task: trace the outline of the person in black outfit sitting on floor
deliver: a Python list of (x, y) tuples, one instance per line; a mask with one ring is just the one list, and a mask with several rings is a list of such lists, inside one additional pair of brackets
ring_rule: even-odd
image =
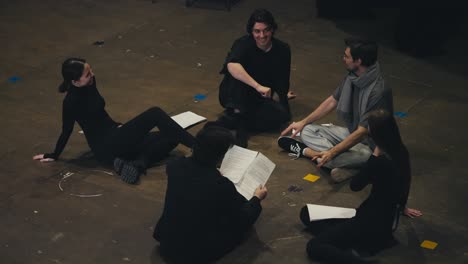
[[(105, 163), (113, 163), (116, 171), (123, 181), (132, 184), (138, 181), (140, 175), (144, 173), (151, 164), (162, 159), (180, 143), (190, 148), (194, 145), (194, 137), (176, 123), (161, 108), (153, 107), (142, 113), (125, 124), (115, 122), (108, 114), (105, 109), (105, 101), (98, 91), (94, 74), (90, 66), (84, 59), (70, 58), (63, 63), (62, 68), (63, 83), (59, 87), (59, 93), (67, 92), (63, 101), (62, 118), (62, 132), (57, 142), (54, 152), (35, 155), (32, 159), (44, 162), (57, 160), (62, 152), (73, 130), (75, 122), (78, 122), (86, 137), (88, 144), (98, 161)], [(159, 132), (149, 132), (155, 127), (159, 128)]]
[(267, 195), (267, 187), (258, 187), (255, 191), (254, 196), (248, 201), (242, 195), (238, 193), (233, 183), (221, 174), (217, 166), (222, 160), (226, 152), (233, 143), (234, 139), (230, 131), (225, 128), (219, 127), (210, 122), (197, 134), (192, 157), (184, 157), (169, 163), (166, 168), (168, 179), (165, 201), (163, 212), (154, 230), (153, 237), (160, 242), (160, 252), (163, 257), (170, 261), (177, 263), (205, 263), (213, 261), (223, 256), (241, 242), (260, 214), (262, 208), (260, 203)]
[(273, 37), (277, 29), (277, 25), (272, 14), (264, 9), (257, 9), (251, 15), (246, 26), (247, 34), (234, 42), (226, 58), (221, 72), (224, 76), (219, 88), (219, 97), (220, 103), (225, 109), (223, 116), (218, 120), (218, 124), (237, 131), (237, 145), (247, 147), (247, 131), (265, 131), (279, 128), (291, 118), (288, 100), (296, 96), (289, 89), (291, 52), (288, 44)]
[(410, 186), (411, 176), (409, 154), (401, 139), (399, 131), (395, 120), (391, 114), (383, 110), (375, 110), (369, 114), (369, 129), (371, 137), (377, 145), (363, 170), (351, 180), (350, 186), (353, 191), (359, 191), (369, 184), (373, 185), (369, 196), (357, 209), (355, 217), (348, 219), (331, 219), (311, 222), (309, 216), (315, 213), (309, 211), (305, 205), (302, 209), (300, 215), (302, 221), (315, 236), (307, 245), (307, 253), (312, 259), (325, 263), (367, 263), (346, 249), (354, 249), (364, 251), (373, 254), (394, 242), (392, 233), (396, 229), (400, 213), (412, 217), (421, 216), (420, 211), (406, 207)]

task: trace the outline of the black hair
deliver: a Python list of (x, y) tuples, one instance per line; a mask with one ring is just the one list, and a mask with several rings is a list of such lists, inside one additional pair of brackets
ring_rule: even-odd
[(60, 85), (58, 89), (60, 93), (62, 93), (67, 92), (72, 83), (71, 83), (73, 80), (76, 81), (80, 79), (83, 73), (86, 60), (79, 58), (68, 58), (63, 62), (61, 71), (62, 71), (63, 82)]
[(406, 205), (407, 197), (408, 197), (411, 178), (411, 169), (409, 153), (405, 145), (403, 144), (397, 124), (395, 119), (390, 112), (381, 109), (370, 112), (368, 117), (369, 127), (369, 134), (378, 147), (385, 152), (394, 164), (397, 172), (405, 188), (401, 194), (400, 203), (403, 209)]
[(195, 139), (195, 143), (193, 147), (193, 152), (192, 156), (194, 160), (203, 164), (216, 166), (217, 163), (221, 161), (228, 149), (232, 146), (234, 142), (234, 138), (232, 134), (228, 129), (221, 127), (217, 126), (212, 122), (208, 122), (203, 129), (198, 132)]
[(246, 28), (247, 34), (252, 34), (253, 26), (254, 28), (255, 23), (264, 23), (270, 28), (273, 33), (277, 30), (278, 26), (275, 21), (273, 16), (268, 10), (264, 9), (257, 9), (255, 10), (254, 10), (249, 19), (247, 23)]
[(367, 67), (372, 65), (376, 63), (377, 59), (378, 51), (378, 44), (374, 41), (355, 37), (351, 37), (344, 40), (346, 46), (350, 48), (350, 52), (354, 62), (358, 59), (361, 59), (361, 64)]

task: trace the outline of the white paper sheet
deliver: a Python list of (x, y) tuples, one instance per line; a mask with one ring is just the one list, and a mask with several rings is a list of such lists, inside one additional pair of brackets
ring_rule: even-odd
[(238, 192), (243, 195), (246, 199), (250, 200), (253, 196), (255, 189), (261, 185), (264, 186), (268, 180), (276, 165), (260, 152), (257, 156), (246, 171), (244, 176), (241, 181), (234, 185)]
[(225, 155), (220, 168), (221, 173), (235, 184), (239, 182), (242, 178), (250, 165), (254, 160), (257, 156), (258, 152), (247, 149), (235, 145), (229, 149)]
[(331, 206), (327, 206), (312, 204), (307, 204), (307, 206), (309, 214), (310, 221), (314, 221), (326, 219), (339, 218), (351, 218), (355, 216), (356, 212), (356, 210), (352, 208), (335, 207)]
[(206, 118), (202, 116), (196, 114), (190, 111), (189, 111), (173, 116), (172, 117), (173, 120), (180, 125), (184, 129), (190, 126), (206, 120)]

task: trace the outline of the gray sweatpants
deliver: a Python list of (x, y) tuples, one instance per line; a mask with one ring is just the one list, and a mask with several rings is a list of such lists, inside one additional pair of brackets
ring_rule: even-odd
[[(324, 151), (329, 149), (343, 141), (347, 137), (350, 135), (348, 129), (343, 127), (333, 125), (327, 126), (312, 124), (310, 124), (305, 126), (301, 132), (301, 136), (302, 142), (315, 151)], [(365, 164), (372, 153), (372, 151), (366, 144), (358, 143), (347, 151), (340, 154), (330, 161), (323, 165), (329, 169), (345, 167), (348, 168), (358, 168)]]

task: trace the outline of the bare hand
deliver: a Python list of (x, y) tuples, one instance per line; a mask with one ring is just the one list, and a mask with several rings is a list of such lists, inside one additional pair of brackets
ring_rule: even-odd
[(286, 135), (292, 131), (292, 136), (290, 137), (294, 138), (299, 132), (301, 132), (305, 125), (306, 125), (305, 122), (301, 121), (297, 122), (294, 122), (289, 125), (286, 129), (281, 132), (281, 136), (285, 136)]
[(254, 197), (255, 196), (259, 198), (259, 200), (264, 200), (266, 198), (267, 194), (267, 188), (264, 186), (259, 185), (261, 186), (257, 187), (254, 193)]
[(403, 212), (404, 215), (408, 217), (413, 218), (417, 217), (422, 216), (422, 212), (416, 209), (409, 208), (405, 208)]
[(317, 161), (317, 159), (321, 159), (317, 166), (319, 168), (325, 164), (329, 161), (333, 159), (336, 155), (336, 154), (332, 149), (328, 149), (330, 150), (320, 152), (312, 157), (312, 161)]
[(34, 156), (33, 155), (33, 160), (39, 160), (41, 162), (48, 162), (55, 161), (55, 159), (51, 158), (44, 158), (44, 154), (39, 154)]
[(269, 98), (271, 97), (271, 88), (260, 85), (258, 85), (256, 89), (258, 93), (259, 92), (262, 96), (262, 97)]
[(373, 155), (378, 157), (379, 156), (383, 154), (382, 150), (377, 146), (376, 146), (374, 150)]
[(291, 100), (297, 97), (297, 95), (292, 91), (288, 91), (287, 96), (288, 100)]

